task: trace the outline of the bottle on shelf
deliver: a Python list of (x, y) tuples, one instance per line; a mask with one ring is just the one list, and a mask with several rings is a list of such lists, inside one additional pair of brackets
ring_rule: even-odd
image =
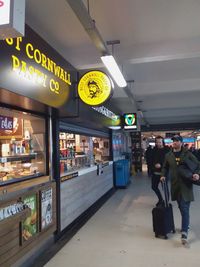
[(12, 138), (10, 142), (10, 155), (15, 155), (17, 151), (17, 147), (15, 138)]
[(30, 147), (29, 140), (25, 140), (25, 153), (29, 154), (30, 152)]

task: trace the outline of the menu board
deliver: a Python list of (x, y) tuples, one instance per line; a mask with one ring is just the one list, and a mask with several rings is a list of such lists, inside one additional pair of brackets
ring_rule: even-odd
[(52, 215), (52, 188), (48, 188), (48, 189), (41, 191), (41, 228), (42, 230), (46, 228), (51, 224), (53, 220)]
[(31, 215), (28, 217), (26, 219), (22, 224), (22, 241), (26, 241), (37, 234), (37, 220), (38, 216), (37, 211), (37, 198), (36, 194), (32, 195), (31, 195), (24, 198), (23, 199), (24, 204), (28, 206), (31, 210)]

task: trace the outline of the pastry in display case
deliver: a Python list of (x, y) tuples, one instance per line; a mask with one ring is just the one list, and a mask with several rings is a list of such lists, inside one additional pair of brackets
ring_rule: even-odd
[(44, 162), (41, 162), (37, 157), (37, 153), (31, 153), (33, 154), (19, 156), (7, 157), (0, 158), (0, 182), (13, 181), (22, 178), (26, 177), (27, 178), (31, 178), (40, 176), (44, 174), (42, 169), (43, 169)]
[(19, 181), (26, 178), (32, 178), (44, 175), (46, 174), (45, 161), (46, 157), (44, 135), (45, 137), (45, 119), (35, 116), (31, 114), (24, 113), (4, 108), (0, 108), (1, 115), (0, 116), (0, 184), (7, 184), (7, 183)]

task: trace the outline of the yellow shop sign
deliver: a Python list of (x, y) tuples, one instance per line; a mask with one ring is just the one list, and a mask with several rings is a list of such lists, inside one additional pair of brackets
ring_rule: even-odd
[(78, 85), (78, 94), (82, 101), (88, 105), (95, 106), (101, 105), (107, 100), (108, 100), (112, 93), (112, 83), (111, 79), (103, 72), (94, 70), (96, 71), (91, 71), (84, 74), (81, 78)]

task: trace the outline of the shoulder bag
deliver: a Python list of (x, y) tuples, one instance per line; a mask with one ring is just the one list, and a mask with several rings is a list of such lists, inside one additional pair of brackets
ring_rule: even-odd
[(198, 175), (199, 171), (199, 164), (195, 162), (188, 158), (187, 157), (178, 167), (178, 173), (185, 182), (187, 182), (187, 184), (194, 184), (200, 186), (200, 179), (196, 181), (195, 182), (192, 178), (193, 174), (197, 173)]

